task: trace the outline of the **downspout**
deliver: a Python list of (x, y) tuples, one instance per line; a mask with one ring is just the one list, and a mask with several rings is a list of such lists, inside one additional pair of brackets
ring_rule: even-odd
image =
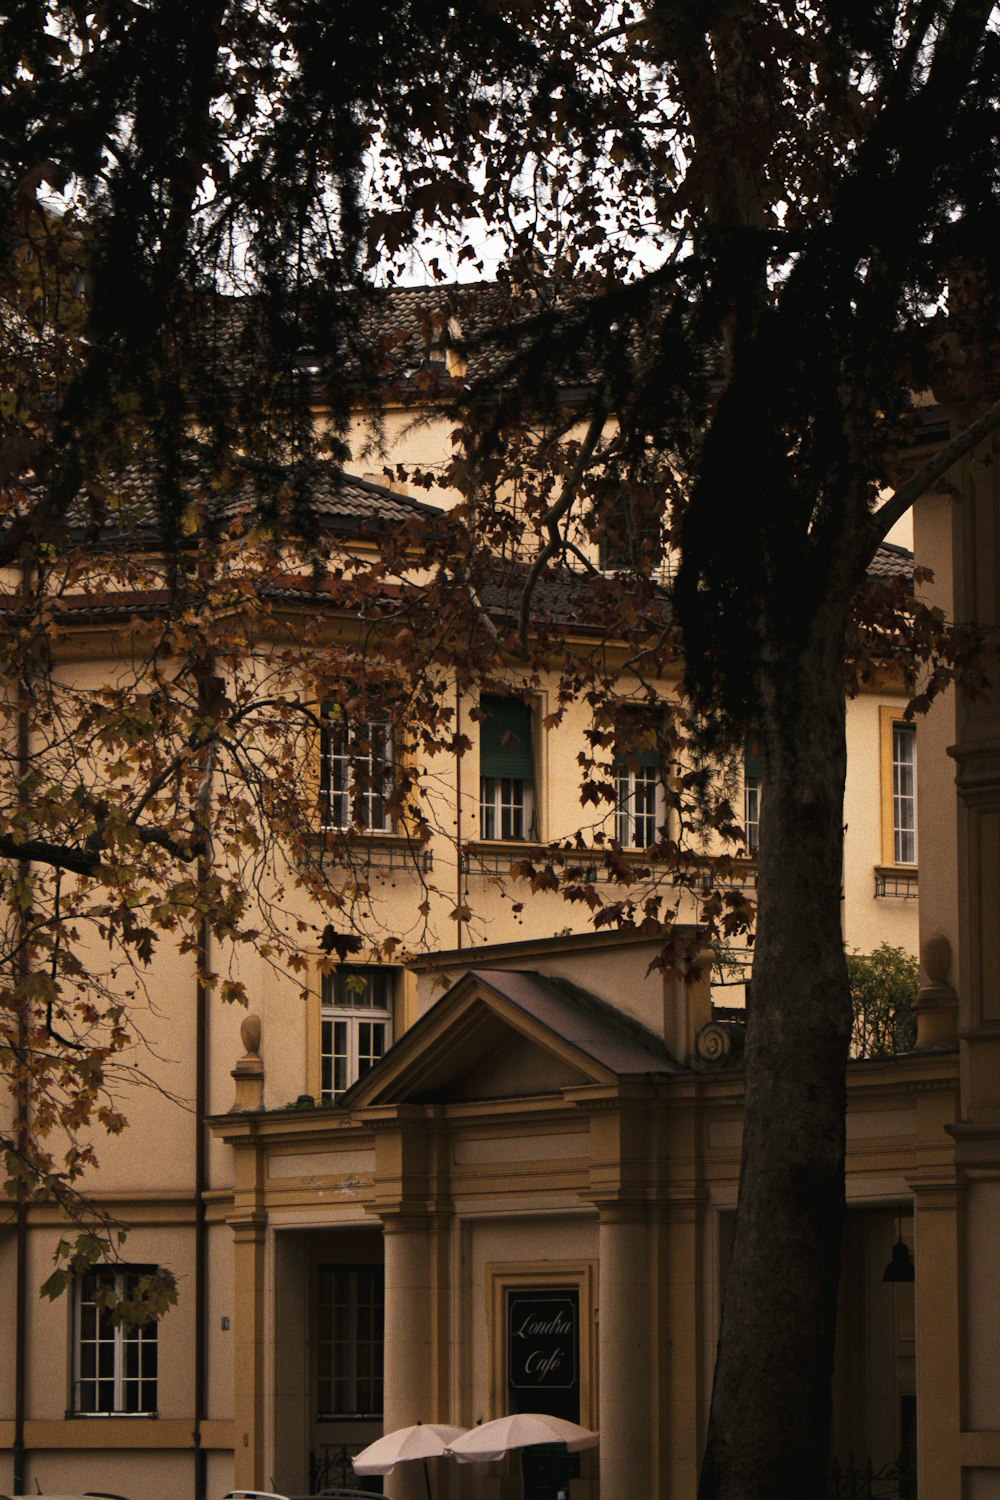
[[(27, 1365), (28, 1208), (25, 1181), (18, 1179), (16, 1208), (14, 1422), (12, 1487), (15, 1495), (25, 1494), (26, 1474), (25, 1428), (26, 1424)], [(18, 801), (24, 806), (24, 783), (30, 766), (30, 708), (32, 687), (30, 669), (25, 661), (20, 675), (17, 726)], [(15, 1098), (19, 1121), (18, 1136), (22, 1156), (27, 1154), (27, 1121), (30, 1104), (30, 1075), (25, 1056), (28, 1034), (24, 999), (18, 1004), (18, 1066)], [(16, 964), (16, 979), (24, 978), (28, 969), (26, 950), (28, 935), (28, 918), (23, 906), (18, 915), (19, 935)], [(27, 565), (22, 569), (21, 588), (26, 603), (31, 587), (31, 574)], [(22, 859), (18, 864), (19, 881), (24, 882), (30, 877), (30, 862)]]
[[(463, 864), (462, 845), (462, 753), (456, 753), (456, 910), (459, 914), (457, 926), (457, 946), (460, 951), (463, 946), (463, 925), (461, 914), (463, 896), (462, 887)], [(461, 689), (456, 681), (455, 694), (455, 734), (457, 738), (460, 733), (461, 707)]]
[[(196, 1035), (195, 1078), (195, 1152), (194, 1291), (193, 1406), (194, 1500), (207, 1500), (207, 1454), (203, 1446), (203, 1424), (206, 1418), (208, 1270), (206, 1205), (207, 1179), (207, 1077), (209, 996), (207, 982), (210, 952), (210, 929), (208, 916), (204, 911), (199, 918), (196, 945), (195, 1017)], [(195, 811), (196, 827), (200, 826), (203, 843), (198, 859), (198, 888), (204, 890), (210, 874), (211, 855), (208, 839), (209, 809), (213, 776), (213, 751), (209, 748)], [(196, 671), (199, 697), (203, 702), (213, 690), (213, 663), (211, 657), (203, 656)]]
[[(205, 1420), (205, 1395), (207, 1384), (208, 1332), (208, 1243), (205, 1198), (208, 1188), (208, 1148), (204, 1122), (208, 1112), (208, 958), (211, 936), (207, 913), (201, 910), (195, 947), (195, 1340), (193, 1378), (193, 1454), (195, 1458), (195, 1500), (205, 1500), (207, 1493), (208, 1454), (202, 1446), (202, 1426)], [(211, 872), (211, 848), (208, 835), (214, 750), (208, 747), (201, 784), (193, 811), (194, 825), (202, 840), (198, 861), (198, 889), (204, 890)], [(195, 671), (199, 705), (204, 710), (214, 693), (213, 659), (208, 652), (200, 652)]]
[[(195, 1095), (195, 1213), (194, 1236), (194, 1410), (194, 1500), (207, 1500), (207, 1454), (202, 1444), (202, 1424), (206, 1417), (207, 1299), (207, 1231), (205, 1198), (207, 1187), (207, 1145), (204, 1121), (207, 1114), (207, 1035), (208, 995), (204, 976), (207, 972), (210, 940), (208, 918), (203, 915), (199, 920), (196, 956), (195, 1024), (196, 1028)], [(199, 884), (203, 884), (208, 874), (207, 861), (203, 856), (199, 861)]]
[[(196, 942), (195, 1019), (196, 1024), (194, 1150), (194, 1275), (193, 1410), (194, 1500), (207, 1500), (207, 1453), (203, 1446), (203, 1424), (206, 1420), (208, 1271), (206, 1203), (207, 1181), (207, 1084), (209, 992), (207, 982), (210, 952), (210, 924), (205, 911), (199, 916)], [(199, 890), (204, 890), (212, 869), (209, 836), (214, 749), (208, 748), (202, 781), (193, 811), (194, 825), (202, 840), (197, 869)], [(214, 660), (209, 652), (201, 650), (194, 670), (200, 708), (206, 711), (215, 691)], [(199, 574), (203, 577), (203, 564), (199, 563)]]
[(27, 1265), (27, 1206), (22, 1185), (19, 1189), (16, 1213), (15, 1396), (12, 1487), (14, 1495), (19, 1496), (25, 1493), (26, 1474), (25, 1469), (26, 1363)]

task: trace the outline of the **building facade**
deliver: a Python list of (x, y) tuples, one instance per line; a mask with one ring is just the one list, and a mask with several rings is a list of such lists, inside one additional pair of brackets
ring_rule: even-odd
[[(0, 1489), (113, 1490), (139, 1500), (222, 1494), (234, 1483), (305, 1494), (334, 1472), (337, 1455), (406, 1420), (490, 1418), (528, 1389), (602, 1430), (600, 1453), (582, 1456), (573, 1493), (613, 1495), (612, 1475), (662, 1497), (694, 1495), (739, 1159), (740, 1076), (734, 1036), (712, 1013), (742, 1003), (741, 955), (688, 992), (646, 972), (653, 948), (587, 933), (588, 915), (553, 892), (526, 893), (510, 875), (515, 862), (581, 825), (579, 754), (594, 723), (586, 702), (570, 703), (554, 729), (548, 683), (508, 668), (505, 692), (456, 696), (456, 728), (472, 745), (464, 758), (437, 756), (425, 767), (434, 814), (418, 850), (379, 800), (378, 777), (396, 752), (378, 717), (347, 723), (332, 709), (302, 771), (303, 794), (316, 808), (315, 857), (343, 858), (343, 822), (361, 800), (365, 833), (351, 842), (350, 862), (373, 929), (399, 939), (394, 960), (361, 949), (336, 968), (316, 962), (304, 986), (258, 957), (206, 951), (209, 966), (235, 965), (252, 1013), (210, 1005), (197, 980), (198, 956), (164, 940), (138, 1003), (155, 1085), (128, 1098), (129, 1131), (100, 1142), (100, 1171), (83, 1184), (96, 1206), (129, 1229), (123, 1257), (51, 1304), (37, 1296), (65, 1226), (54, 1207), (32, 1202), (0, 1222), (0, 1470)], [(915, 1375), (903, 1290), (876, 1305), (875, 1270), (907, 1227), (915, 1164), (937, 1161), (955, 1087), (950, 1056), (858, 1065), (853, 1083), (852, 1230), (848, 1241), (863, 1288), (844, 1316), (869, 1371), (863, 1391), (845, 1374), (838, 1452), (872, 1454), (884, 1465), (906, 1445)], [(902, 693), (890, 683), (850, 704), (843, 913), (846, 944), (865, 953), (884, 940), (912, 951), (916, 940), (915, 744)], [(586, 838), (603, 831), (639, 861), (661, 815), (658, 788), (667, 769), (638, 756), (607, 764), (615, 798), (589, 817)], [(510, 1345), (513, 1312), (534, 1300), (574, 1330), (573, 1381), (558, 1390), (515, 1385)], [(128, 1295), (148, 1269), (166, 1263), (178, 1273), (179, 1301), (159, 1325), (131, 1332), (101, 1315), (103, 1290)], [(109, 638), (85, 622), (65, 633), (62, 670), (81, 685), (100, 681)], [(398, 523), (417, 503), (370, 480), (348, 480), (352, 511)], [(387, 418), (401, 461), (427, 463), (441, 450), (402, 408)], [(517, 1482), (510, 1468), (440, 1475), (458, 1493), (502, 1494)], [(751, 840), (759, 783), (750, 746), (734, 791)], [(297, 895), (293, 914), (320, 930), (328, 917)]]

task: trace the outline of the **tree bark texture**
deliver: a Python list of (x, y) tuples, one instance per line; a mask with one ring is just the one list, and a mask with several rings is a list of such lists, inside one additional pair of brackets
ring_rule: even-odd
[(759, 852), (759, 909), (747, 1044), (743, 1155), (735, 1243), (728, 1274), (700, 1500), (820, 1500), (824, 1493), (844, 1197), (846, 1066), (850, 1029), (850, 1003), (841, 925), (843, 791), (846, 760), (842, 625), (831, 618), (814, 620), (806, 638), (771, 653), (760, 682), (764, 783)]

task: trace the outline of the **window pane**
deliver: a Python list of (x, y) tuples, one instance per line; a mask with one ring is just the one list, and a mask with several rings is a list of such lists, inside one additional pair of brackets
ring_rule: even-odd
[(384, 1280), (382, 1267), (347, 1267), (329, 1266), (320, 1268), (316, 1320), (317, 1366), (317, 1408), (321, 1415), (380, 1415), (382, 1408), (381, 1374), (382, 1363)]
[(528, 788), (524, 781), (507, 777), (489, 777), (481, 779), (481, 835), (483, 839), (523, 840), (527, 835)]
[(895, 863), (914, 864), (917, 858), (916, 837), (915, 726), (898, 724), (893, 726), (893, 842)]
[(110, 1288), (119, 1299), (132, 1294), (140, 1277), (147, 1273), (141, 1268), (122, 1268), (114, 1271), (102, 1270), (85, 1277), (77, 1289), (75, 1409), (81, 1413), (128, 1414), (156, 1411), (157, 1343), (157, 1326), (155, 1322), (140, 1327), (114, 1326), (109, 1311), (96, 1305), (95, 1297), (102, 1288)]
[(345, 1092), (349, 1084), (349, 1063), (348, 1042), (349, 1038), (348, 1023), (342, 1020), (338, 1020), (333, 1023), (333, 1094), (334, 1098)]
[(392, 745), (391, 726), (383, 719), (365, 719), (346, 726), (341, 720), (329, 722), (324, 730), (321, 760), (322, 816), (329, 827), (343, 828), (352, 826), (384, 832), (390, 827), (386, 806), (391, 784), (392, 764)]
[(658, 771), (654, 766), (640, 765), (633, 767), (622, 764), (616, 768), (616, 840), (626, 847), (646, 848), (655, 842), (658, 832), (660, 780)]
[(324, 978), (322, 988), (321, 1035), (321, 1098), (328, 1103), (335, 1100), (382, 1057), (392, 1039), (391, 1026), (394, 970), (383, 966), (342, 965)]
[(347, 1009), (374, 1008), (389, 1010), (391, 1001), (392, 971), (383, 967), (371, 966), (341, 965), (331, 974), (324, 977), (323, 988), (323, 1004)]
[(760, 782), (758, 778), (747, 773), (744, 790), (744, 823), (747, 852), (754, 855), (757, 851), (759, 842), (760, 794)]

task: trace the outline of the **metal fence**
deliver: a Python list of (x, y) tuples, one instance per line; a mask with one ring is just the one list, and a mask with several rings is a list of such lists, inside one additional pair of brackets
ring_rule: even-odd
[(870, 1458), (860, 1465), (851, 1457), (845, 1467), (835, 1459), (830, 1467), (827, 1490), (827, 1500), (917, 1500), (916, 1472), (913, 1463), (904, 1453), (892, 1463), (875, 1469)]

